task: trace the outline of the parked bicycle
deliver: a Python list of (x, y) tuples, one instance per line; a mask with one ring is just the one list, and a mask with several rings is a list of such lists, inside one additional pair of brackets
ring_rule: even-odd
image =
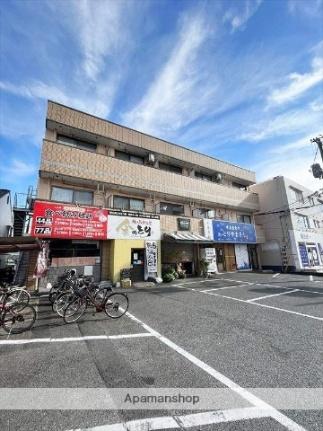
[(0, 305), (0, 326), (2, 326), (7, 333), (14, 334), (18, 334), (26, 331), (32, 328), (36, 319), (36, 312), (34, 308), (30, 305), (24, 303), (16, 302), (12, 302), (10, 299), (11, 295), (10, 291), (1, 291), (2, 299)]
[(63, 274), (57, 277), (57, 279), (53, 285), (49, 293), (49, 301), (53, 304), (56, 298), (61, 294), (69, 290), (70, 285), (69, 281), (77, 279), (77, 273), (75, 269), (68, 269), (70, 270), (65, 270)]
[(115, 292), (109, 293), (109, 289), (103, 288), (97, 290), (95, 284), (84, 284), (83, 286), (74, 288), (74, 296), (64, 307), (64, 312), (63, 316), (66, 323), (76, 322), (85, 312), (88, 305), (92, 305), (95, 309), (96, 312), (100, 312), (104, 311), (111, 318), (116, 319), (122, 317), (126, 312), (128, 310), (129, 302), (127, 295), (123, 293)]
[(64, 311), (66, 307), (77, 295), (78, 290), (87, 284), (90, 290), (93, 290), (96, 297), (97, 304), (100, 305), (104, 300), (108, 294), (112, 292), (112, 286), (111, 282), (107, 281), (102, 281), (99, 283), (95, 283), (91, 277), (87, 277), (79, 276), (79, 277), (67, 280), (64, 288), (59, 295), (57, 295), (52, 305), (52, 310), (62, 317), (64, 316)]
[(29, 292), (25, 289), (21, 287), (17, 287), (17, 286), (2, 282), (0, 285), (0, 304), (3, 300), (5, 295), (7, 296), (6, 303), (7, 301), (7, 305), (20, 303), (19, 304), (23, 307), (28, 305), (30, 301), (31, 296)]

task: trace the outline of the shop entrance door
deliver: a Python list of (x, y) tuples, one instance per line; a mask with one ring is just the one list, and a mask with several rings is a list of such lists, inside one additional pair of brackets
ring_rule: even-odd
[(224, 250), (223, 246), (216, 246), (216, 258), (218, 271), (221, 272), (225, 271), (225, 263), (224, 254)]
[(145, 253), (145, 249), (131, 249), (131, 263), (132, 267), (131, 276), (132, 281), (136, 282), (137, 281), (143, 281), (144, 279), (144, 273)]
[(249, 260), (251, 265), (251, 269), (253, 270), (257, 270), (259, 269), (258, 258), (257, 253), (256, 246), (250, 246), (249, 244), (248, 248)]

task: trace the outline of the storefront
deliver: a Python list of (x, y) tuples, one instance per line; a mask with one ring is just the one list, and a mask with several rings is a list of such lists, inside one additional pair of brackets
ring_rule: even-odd
[(159, 216), (153, 214), (111, 210), (94, 207), (86, 207), (52, 202), (36, 201), (34, 207), (34, 212), (32, 228), (32, 236), (49, 240), (50, 256), (50, 263), (49, 278), (54, 278), (68, 267), (76, 268), (78, 272), (87, 275), (93, 275), (95, 279), (110, 279), (114, 282), (120, 281), (120, 271), (126, 268), (131, 268), (132, 281), (139, 281), (160, 275), (160, 223)]
[(201, 252), (201, 248), (208, 247), (212, 242), (206, 237), (196, 233), (186, 232), (175, 232), (173, 233), (165, 234), (163, 238), (162, 251), (162, 259), (163, 271), (167, 270), (168, 267), (173, 267), (177, 269), (178, 264), (187, 276), (198, 275), (200, 271), (199, 266), (199, 262), (202, 257)]
[(160, 277), (161, 273), (160, 231), (160, 220), (159, 215), (132, 211), (109, 210), (107, 238), (111, 239), (104, 244), (106, 254), (110, 256), (108, 260), (109, 264), (105, 270), (107, 275), (115, 282), (120, 280), (120, 274), (123, 269), (130, 268), (132, 281), (141, 281), (146, 280), (151, 277), (153, 278)]
[(295, 270), (316, 271), (323, 271), (323, 235), (316, 232), (303, 230), (290, 230), (289, 233), (291, 241), (292, 253), (295, 257)]
[(258, 263), (256, 247), (256, 234), (254, 225), (249, 223), (238, 223), (220, 220), (203, 219), (204, 229), (204, 233), (207, 238), (213, 240), (216, 253), (216, 257), (218, 269), (219, 272), (226, 271), (258, 269)]

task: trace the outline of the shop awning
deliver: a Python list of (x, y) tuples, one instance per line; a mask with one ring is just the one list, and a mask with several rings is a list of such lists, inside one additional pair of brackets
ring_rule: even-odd
[(175, 233), (168, 234), (164, 234), (164, 238), (165, 240), (182, 242), (199, 243), (211, 243), (215, 242), (211, 240), (210, 239), (199, 234), (187, 232), (173, 232)]

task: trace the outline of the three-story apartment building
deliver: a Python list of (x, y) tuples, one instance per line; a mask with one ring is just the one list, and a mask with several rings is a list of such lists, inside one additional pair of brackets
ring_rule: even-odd
[[(249, 186), (255, 182), (255, 173), (250, 171), (134, 130), (53, 102), (49, 100), (46, 122), (46, 132), (43, 142), (39, 175), (38, 189), (32, 235), (50, 239), (52, 267), (83, 266), (86, 273), (93, 271), (97, 277), (110, 278), (115, 282), (119, 280), (121, 269), (132, 267), (132, 275), (135, 280), (143, 279), (150, 275), (161, 276), (163, 266), (181, 264), (187, 274), (197, 274), (202, 248), (215, 248), (219, 271), (230, 271), (242, 267), (258, 267), (257, 244), (264, 241), (262, 229), (254, 224), (254, 212), (259, 211), (259, 200), (257, 194), (248, 190)], [(241, 264), (241, 252), (244, 257)]]

